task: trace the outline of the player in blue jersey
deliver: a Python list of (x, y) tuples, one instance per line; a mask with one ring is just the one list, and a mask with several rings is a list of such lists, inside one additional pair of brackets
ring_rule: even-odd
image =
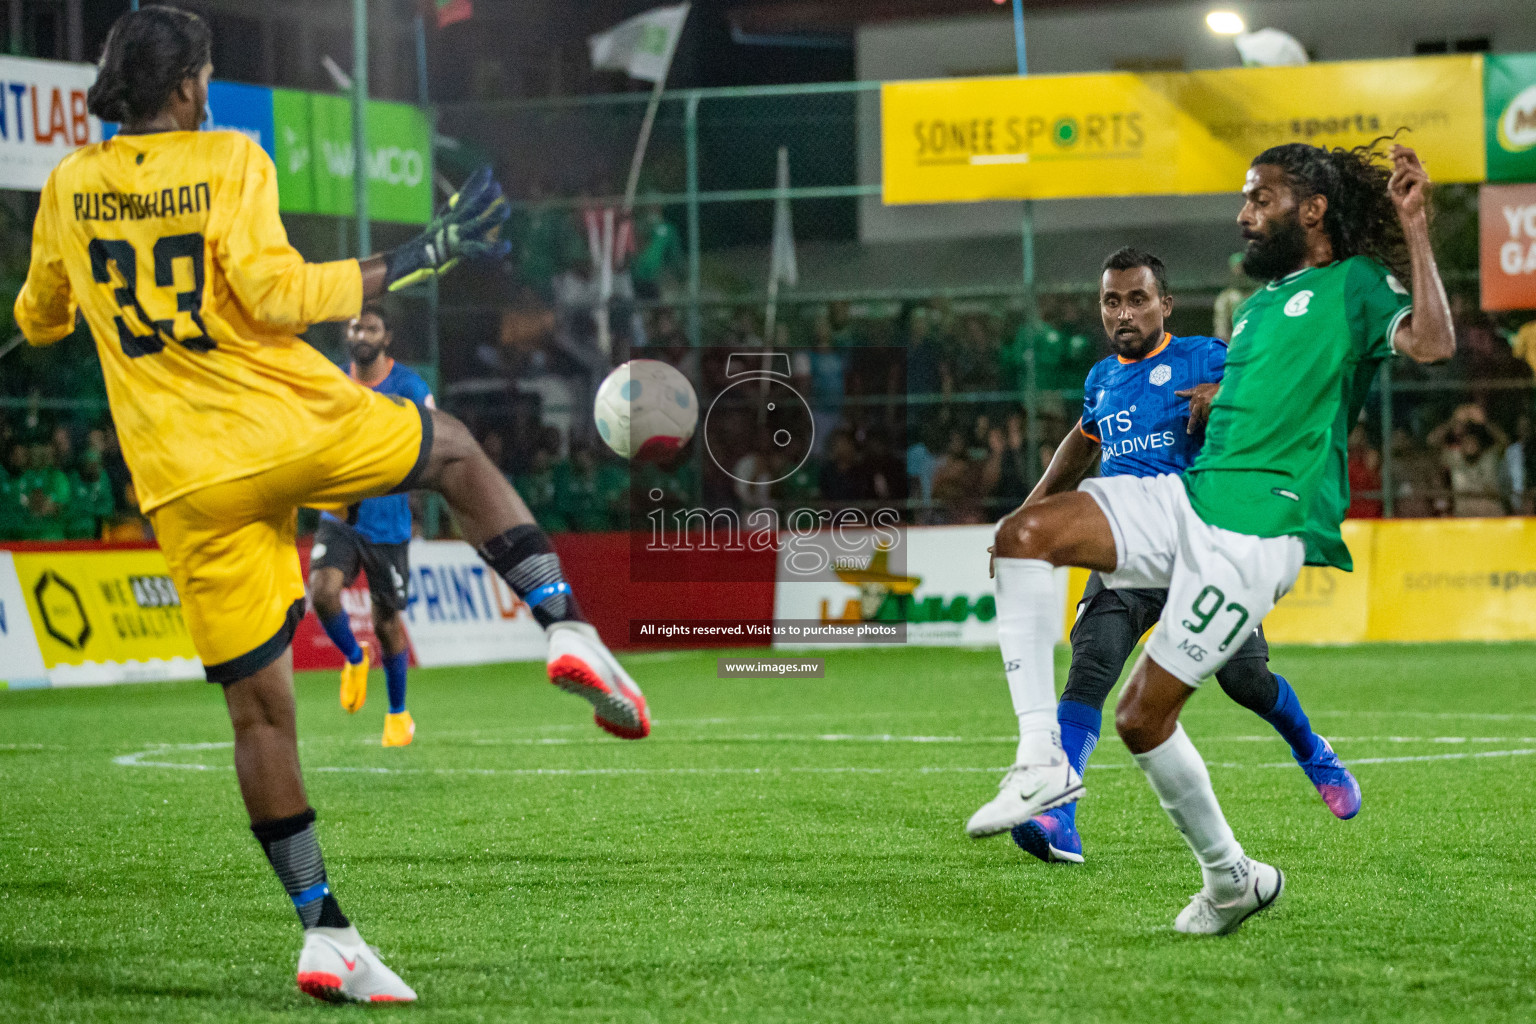
[[(1117, 354), (1096, 363), (1086, 379), (1082, 419), (1061, 446), (1025, 505), (1077, 487), (1098, 461), (1101, 475), (1150, 477), (1184, 472), (1199, 453), (1210, 402), (1225, 371), (1227, 343), (1209, 336), (1174, 337), (1163, 327), (1172, 307), (1164, 266), (1156, 256), (1126, 247), (1108, 256), (1103, 266), (1100, 297), (1103, 325)], [(1063, 748), (1080, 776), (1099, 739), (1102, 707), (1140, 638), (1158, 621), (1167, 599), (1167, 590), (1106, 588), (1096, 572), (1089, 579), (1072, 633), (1072, 662), (1057, 713)], [(1293, 756), (1336, 817), (1349, 819), (1359, 811), (1360, 787), (1325, 740), (1315, 734), (1289, 682), (1269, 670), (1267, 642), (1257, 627), (1216, 676), (1229, 697), (1267, 720), (1291, 746)], [(1073, 803), (1046, 812), (1012, 829), (1017, 845), (1044, 861), (1083, 862)]]
[[(400, 614), (407, 606), (412, 517), (408, 493), (369, 498), (350, 508), (345, 519), (323, 513), (311, 554), (309, 595), (321, 625), (348, 662), (341, 671), (340, 701), (344, 709), (354, 714), (364, 705), (371, 658), (367, 644), (356, 641), (340, 596), (362, 570), (367, 578), (371, 598), (374, 629), (381, 646), (389, 703), (381, 745), (400, 746), (411, 744), (415, 727), (405, 703), (409, 646)], [(388, 355), (392, 337), (388, 313), (381, 305), (369, 303), (347, 327), (347, 347), (352, 359), (349, 376), (383, 395), (396, 396), (430, 409), (435, 405), (427, 383), (417, 374)]]

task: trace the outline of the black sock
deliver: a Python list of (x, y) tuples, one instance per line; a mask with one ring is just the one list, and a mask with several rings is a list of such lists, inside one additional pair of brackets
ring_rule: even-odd
[(530, 524), (516, 527), (487, 541), (479, 549), (479, 554), (531, 609), (538, 623), (545, 628), (559, 622), (585, 622), (569, 584), (564, 579), (559, 560), (546, 536), (538, 526)]
[(322, 856), (314, 828), (315, 811), (308, 809), (302, 813), (286, 818), (256, 823), (251, 826), (268, 859), (293, 902), (304, 928), (321, 927), (345, 928), (350, 924), (329, 889)]

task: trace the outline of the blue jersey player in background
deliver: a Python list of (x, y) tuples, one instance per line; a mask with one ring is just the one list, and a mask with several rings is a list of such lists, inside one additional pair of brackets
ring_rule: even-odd
[[(309, 596), (323, 629), (347, 660), (341, 674), (340, 701), (345, 710), (354, 713), (364, 705), (371, 657), (366, 643), (355, 640), (340, 594), (364, 571), (369, 585), (375, 633), (381, 645), (389, 702), (382, 741), (383, 746), (406, 746), (413, 740), (414, 724), (405, 704), (409, 643), (399, 615), (407, 606), (412, 515), (407, 493), (370, 498), (347, 510), (345, 519), (323, 513), (311, 554)], [(427, 383), (416, 373), (387, 355), (392, 339), (389, 316), (382, 306), (369, 303), (347, 327), (347, 346), (352, 359), (348, 374), (366, 387), (430, 408), (434, 404)]]
[[(1061, 445), (1026, 503), (1077, 487), (1098, 460), (1102, 476), (1179, 474), (1193, 462), (1203, 440), (1204, 422), (1224, 371), (1227, 343), (1213, 337), (1173, 337), (1163, 326), (1172, 308), (1164, 266), (1156, 256), (1126, 247), (1106, 258), (1099, 300), (1104, 327), (1117, 354), (1096, 363), (1086, 379), (1082, 419)], [(1095, 572), (1088, 582), (1071, 635), (1072, 662), (1057, 712), (1062, 744), (1074, 768), (1082, 775), (1099, 738), (1102, 707), (1141, 637), (1159, 620), (1168, 593), (1163, 590), (1109, 590)], [(1291, 685), (1268, 668), (1268, 649), (1261, 628), (1256, 628), (1236, 655), (1216, 675), (1227, 695), (1268, 721), (1291, 746), (1293, 756), (1336, 816), (1348, 820), (1360, 810), (1360, 787), (1323, 738), (1314, 733)], [(1023, 849), (1044, 861), (1083, 862), (1074, 803), (1047, 812), (1013, 828), (1013, 838)]]

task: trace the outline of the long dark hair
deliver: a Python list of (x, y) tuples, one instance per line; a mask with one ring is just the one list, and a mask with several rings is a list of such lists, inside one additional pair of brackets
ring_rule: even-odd
[(194, 13), (164, 6), (150, 6), (126, 13), (116, 21), (109, 33), (100, 62), (97, 82), (88, 90), (88, 112), (105, 121), (128, 123), (150, 119), (163, 110), (171, 94), (184, 79), (196, 75), (211, 59), (211, 33), (206, 23)]
[(1403, 278), (1409, 267), (1407, 247), (1397, 213), (1387, 188), (1392, 173), (1381, 147), (1395, 138), (1395, 134), (1349, 149), (1338, 148), (1326, 149), (1300, 143), (1285, 144), (1265, 150), (1252, 160), (1252, 165), (1275, 165), (1284, 171), (1298, 202), (1315, 195), (1324, 195), (1328, 201), (1323, 226), (1330, 239), (1335, 259), (1342, 260), (1361, 254), (1383, 264)]

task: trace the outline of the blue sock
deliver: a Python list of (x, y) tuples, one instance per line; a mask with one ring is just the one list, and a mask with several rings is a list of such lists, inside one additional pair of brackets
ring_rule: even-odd
[(1276, 674), (1278, 693), (1274, 709), (1264, 717), (1290, 745), (1296, 760), (1303, 761), (1311, 759), (1321, 746), (1320, 738), (1315, 734), (1294, 690), (1285, 678)]
[(358, 664), (363, 659), (363, 653), (352, 632), (347, 612), (343, 609), (330, 619), (319, 618), (322, 627), (332, 642), (341, 652), (349, 664)]
[(390, 713), (397, 714), (406, 711), (406, 692), (408, 657), (408, 651), (402, 651), (386, 658), (383, 664), (388, 694)]
[[(1058, 706), (1058, 719), (1063, 747), (1073, 768), (1081, 775), (1085, 772), (1087, 763), (1098, 742), (1102, 721), (1102, 713), (1100, 709), (1071, 700), (1061, 700)], [(1063, 818), (1075, 828), (1075, 802), (1051, 812)]]

